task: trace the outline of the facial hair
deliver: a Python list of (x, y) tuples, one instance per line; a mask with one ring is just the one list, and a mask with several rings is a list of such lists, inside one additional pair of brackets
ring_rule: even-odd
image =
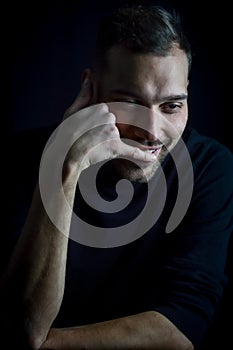
[(128, 180), (132, 182), (137, 182), (144, 183), (150, 181), (154, 175), (155, 175), (157, 170), (168, 154), (169, 152), (166, 146), (162, 146), (162, 147), (158, 155), (158, 156), (153, 163), (143, 167), (143, 166), (140, 167), (139, 165), (130, 160), (121, 158), (113, 159), (112, 161), (115, 168), (119, 175), (123, 178)]

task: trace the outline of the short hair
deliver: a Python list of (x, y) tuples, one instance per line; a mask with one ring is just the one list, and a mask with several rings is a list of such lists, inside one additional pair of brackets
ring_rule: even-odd
[(189, 71), (191, 67), (192, 57), (190, 44), (182, 27), (180, 15), (175, 10), (169, 11), (159, 5), (128, 5), (117, 9), (111, 14), (103, 18), (98, 27), (95, 48), (95, 64), (97, 67), (101, 65), (105, 59), (107, 51), (115, 45), (120, 45), (128, 49), (133, 52), (146, 54), (149, 53), (153, 53), (159, 56), (166, 56), (175, 44), (186, 53), (188, 61)]

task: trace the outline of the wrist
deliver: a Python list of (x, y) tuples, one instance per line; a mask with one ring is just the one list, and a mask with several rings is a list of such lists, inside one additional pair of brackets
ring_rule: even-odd
[(63, 186), (66, 186), (68, 184), (73, 184), (75, 187), (81, 173), (81, 169), (78, 167), (76, 162), (65, 160), (62, 170), (62, 182)]

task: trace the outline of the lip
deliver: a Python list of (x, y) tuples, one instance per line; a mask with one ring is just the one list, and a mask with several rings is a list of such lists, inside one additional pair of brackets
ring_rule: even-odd
[(152, 154), (158, 154), (162, 147), (162, 146), (157, 147), (155, 146), (145, 146), (140, 144), (139, 143), (137, 147), (143, 151), (152, 151)]
[(152, 154), (156, 157), (157, 157), (160, 152), (162, 148), (163, 147), (160, 147), (156, 149), (155, 150)]
[(123, 139), (123, 142), (134, 147), (136, 147), (143, 151), (148, 152), (146, 151), (151, 151), (151, 155), (152, 154), (156, 157), (157, 157), (164, 145), (163, 144), (151, 146), (147, 146), (139, 141), (132, 140), (128, 139)]

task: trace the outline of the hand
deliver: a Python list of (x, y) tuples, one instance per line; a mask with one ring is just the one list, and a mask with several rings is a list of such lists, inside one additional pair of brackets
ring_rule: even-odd
[(65, 165), (78, 168), (79, 173), (90, 166), (98, 162), (119, 157), (123, 157), (133, 161), (146, 162), (146, 163), (154, 161), (153, 155), (145, 152), (136, 147), (127, 144), (121, 140), (117, 124), (117, 116), (109, 112), (109, 107), (106, 103), (102, 103), (91, 105), (92, 96), (91, 85), (88, 81), (89, 80), (88, 75), (82, 86), (80, 93), (71, 106), (66, 112), (63, 119), (63, 126), (60, 130), (60, 137), (62, 137), (69, 140), (70, 147), (66, 157)]

